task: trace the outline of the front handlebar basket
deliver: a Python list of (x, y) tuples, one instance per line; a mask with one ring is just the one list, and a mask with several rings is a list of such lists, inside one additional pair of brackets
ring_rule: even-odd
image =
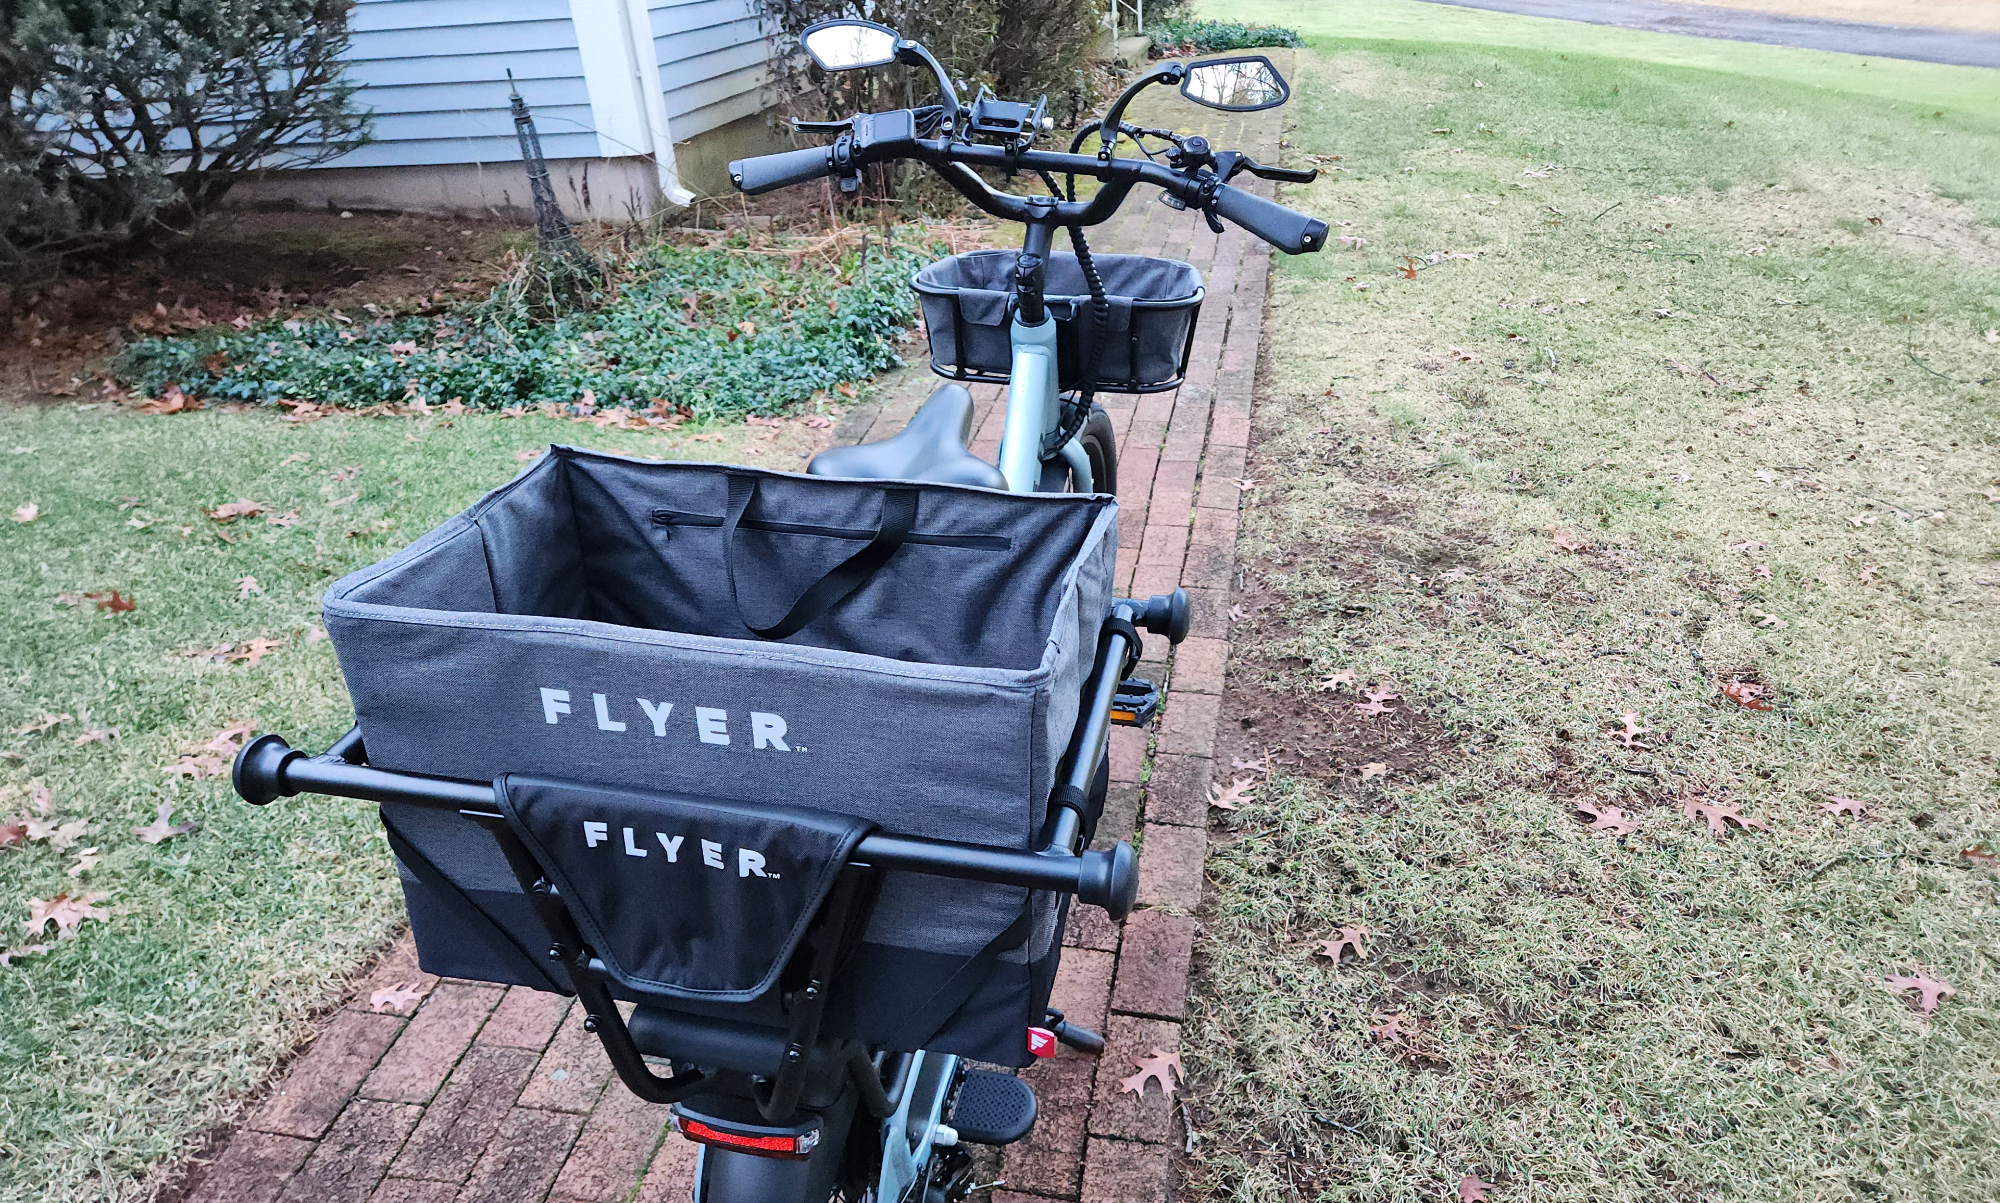
[[(1148, 393), (1175, 390), (1184, 380), (1204, 290), (1199, 270), (1178, 260), (1132, 255), (1097, 255), (1093, 259), (1111, 304), (1108, 337), (1101, 350), (1095, 392)], [(930, 344), (933, 372), (958, 381), (1003, 383), (1009, 380), (1012, 354), (1010, 326), (1015, 300), (1010, 287), (1019, 252), (985, 249), (948, 256), (918, 271), (911, 282), (921, 301)], [(1045, 301), (1057, 324), (1058, 374), (1063, 390), (1080, 386), (1086, 345), (1093, 329), (1090, 295), (1075, 254), (1051, 254), (1046, 270)]]

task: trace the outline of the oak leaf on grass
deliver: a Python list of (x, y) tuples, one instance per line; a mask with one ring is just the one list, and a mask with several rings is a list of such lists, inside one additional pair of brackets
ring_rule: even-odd
[(265, 513), (268, 507), (252, 500), (244, 499), (222, 505), (204, 512), (211, 520), (225, 525), (239, 518), (253, 517)]
[(159, 803), (156, 808), (156, 819), (150, 824), (130, 829), (133, 835), (143, 842), (156, 845), (177, 836), (191, 833), (199, 829), (199, 825), (192, 822), (173, 825), (170, 821), (176, 807), (169, 803)]
[(1637, 712), (1625, 712), (1621, 717), (1622, 729), (1611, 733), (1611, 738), (1629, 750), (1654, 751), (1654, 745), (1641, 742), (1639, 736), (1653, 732), (1651, 729), (1639, 724)]
[(88, 892), (73, 896), (64, 891), (46, 900), (35, 898), (27, 900), (31, 916), (23, 925), (29, 937), (42, 935), (50, 923), (56, 924), (58, 938), (65, 938), (74, 934), (85, 920), (108, 921), (111, 913), (95, 904), (110, 898), (110, 893)]
[(1945, 982), (1922, 975), (1910, 976), (1889, 975), (1884, 980), (1894, 994), (1902, 995), (1914, 989), (1920, 996), (1912, 1002), (1916, 1009), (1926, 1015), (1934, 1013), (1941, 1001), (1953, 997), (1955, 993), (1954, 988)]
[(235, 586), (239, 600), (246, 600), (253, 595), (259, 595), (264, 592), (263, 588), (256, 580), (254, 576), (247, 575), (236, 582)]
[(1772, 710), (1774, 706), (1765, 698), (1769, 691), (1768, 686), (1752, 682), (1730, 681), (1721, 684), (1720, 689), (1722, 694), (1745, 709), (1765, 711)]
[(1599, 804), (1587, 799), (1578, 799), (1574, 804), (1576, 812), (1588, 819), (1589, 829), (1608, 832), (1619, 837), (1630, 835), (1638, 831), (1632, 815), (1617, 806)]
[(1489, 1203), (1488, 1191), (1495, 1188), (1496, 1184), (1483, 1181), (1477, 1173), (1464, 1175), (1458, 1186), (1458, 1196), (1461, 1203)]
[(1255, 784), (1253, 780), (1248, 778), (1237, 778), (1226, 789), (1218, 783), (1211, 783), (1209, 805), (1227, 811), (1236, 811), (1241, 804), (1254, 800)]
[(1858, 800), (1845, 798), (1833, 798), (1820, 805), (1820, 811), (1837, 815), (1844, 814), (1857, 819), (1865, 817), (1867, 810), (1866, 804)]
[(35, 521), (40, 513), (38, 504), (31, 502), (13, 509), (11, 517), (14, 522), (23, 524)]
[(1311, 955), (1324, 957), (1336, 963), (1341, 961), (1345, 953), (1351, 951), (1357, 960), (1366, 959), (1368, 955), (1366, 947), (1367, 929), (1359, 925), (1340, 927), (1335, 938), (1315, 941), (1318, 946)]

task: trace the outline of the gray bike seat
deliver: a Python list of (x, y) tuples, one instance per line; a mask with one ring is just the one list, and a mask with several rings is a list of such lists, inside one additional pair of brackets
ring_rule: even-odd
[(917, 411), (902, 431), (882, 441), (830, 448), (816, 455), (807, 466), (807, 474), (852, 479), (914, 480), (1005, 489), (1008, 483), (997, 467), (969, 453), (964, 445), (973, 419), (973, 400), (966, 387), (949, 383), (936, 390)]

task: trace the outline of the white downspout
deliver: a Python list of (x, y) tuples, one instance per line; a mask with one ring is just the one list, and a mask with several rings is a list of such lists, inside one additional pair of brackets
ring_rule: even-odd
[(650, 135), (650, 150), (655, 162), (658, 186), (664, 200), (674, 207), (685, 207), (694, 200), (695, 194), (681, 185), (678, 175), (675, 153), (646, 0), (622, 0), (619, 7), (633, 83), (640, 100), (644, 123)]

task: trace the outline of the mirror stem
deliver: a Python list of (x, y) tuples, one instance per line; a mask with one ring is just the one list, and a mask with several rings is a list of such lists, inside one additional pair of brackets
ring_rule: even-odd
[(1105, 116), (1099, 130), (1101, 142), (1098, 157), (1101, 161), (1112, 158), (1112, 150), (1118, 139), (1124, 111), (1130, 102), (1139, 92), (1156, 83), (1178, 83), (1185, 77), (1186, 65), (1178, 63), (1167, 63), (1139, 77), (1115, 100)]
[(914, 40), (901, 39), (896, 46), (897, 61), (910, 65), (925, 65), (935, 76), (943, 101), (947, 138), (956, 136), (958, 129), (958, 117), (961, 110), (960, 100), (943, 67), (927, 48)]

